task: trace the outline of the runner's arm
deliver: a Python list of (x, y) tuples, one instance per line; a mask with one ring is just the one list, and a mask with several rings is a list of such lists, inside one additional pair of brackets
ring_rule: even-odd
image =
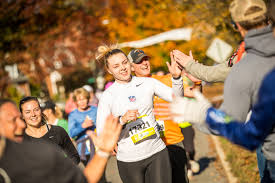
[(180, 79), (173, 79), (172, 77), (172, 88), (169, 87), (157, 80), (153, 78), (151, 78), (152, 86), (153, 86), (155, 95), (169, 102), (171, 102), (173, 99), (173, 94), (177, 96), (182, 96), (184, 92), (183, 83), (182, 77), (178, 78)]
[(58, 132), (62, 138), (63, 142), (62, 145), (62, 147), (64, 151), (71, 160), (76, 164), (78, 164), (80, 162), (80, 158), (78, 153), (71, 140), (69, 136), (65, 130), (61, 127), (60, 126), (59, 132)]

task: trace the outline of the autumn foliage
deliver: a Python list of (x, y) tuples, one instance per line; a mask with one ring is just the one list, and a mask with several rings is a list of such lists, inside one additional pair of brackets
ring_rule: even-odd
[[(192, 49), (194, 57), (198, 60), (207, 64), (214, 63), (204, 55), (207, 49), (214, 37), (218, 37), (233, 45), (235, 48), (240, 38), (238, 33), (234, 32), (230, 25), (230, 16), (228, 10), (230, 0), (219, 1), (213, 0), (98, 0), (89, 1), (85, 0), (3, 0), (0, 4), (0, 20), (1, 24), (0, 39), (1, 78), (2, 78), (1, 88), (5, 86), (7, 79), (3, 79), (6, 75), (4, 71), (4, 66), (8, 64), (19, 63), (18, 67), (22, 73), (35, 82), (42, 84), (46, 76), (56, 69), (65, 75), (73, 72), (75, 65), (82, 67), (88, 68), (92, 65), (97, 65), (95, 72), (102, 70), (102, 64), (95, 63), (94, 58), (95, 49), (101, 44), (106, 43), (119, 43), (143, 39), (147, 37), (177, 28), (187, 27), (193, 29), (191, 41), (168, 41), (148, 47), (142, 48), (152, 59), (153, 70), (160, 69), (166, 69), (165, 62), (169, 60), (169, 52), (174, 49), (178, 49), (187, 54)], [(127, 54), (131, 48), (124, 48), (124, 50)], [(68, 49), (72, 56), (66, 54)], [(62, 68), (55, 66), (60, 64)]]
[[(218, 37), (228, 42), (234, 46), (238, 43), (239, 38), (238, 34), (234, 33), (230, 25), (230, 15), (228, 10), (229, 2), (231, 1), (200, 0), (196, 1), (187, 0), (183, 1), (169, 0), (152, 0), (134, 1), (110, 0), (109, 5), (101, 19), (104, 20), (108, 20), (110, 24), (106, 25), (108, 32), (111, 41), (119, 43), (143, 39), (147, 37), (177, 28), (189, 27), (193, 29), (193, 33), (191, 41), (167, 41), (159, 44), (144, 48), (143, 49), (147, 54), (151, 55), (152, 59), (151, 63), (156, 68), (165, 66), (165, 62), (169, 60), (169, 52), (174, 49), (178, 49), (187, 54), (191, 49), (195, 58), (203, 62), (208, 60), (207, 59), (205, 54), (207, 49), (214, 37)], [(126, 48), (125, 51), (128, 52), (132, 48)]]

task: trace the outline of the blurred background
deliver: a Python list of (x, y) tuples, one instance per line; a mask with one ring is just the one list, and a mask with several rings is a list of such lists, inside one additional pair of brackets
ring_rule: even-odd
[[(192, 49), (194, 58), (208, 65), (212, 65), (216, 63), (205, 55), (213, 39), (218, 38), (223, 40), (235, 49), (240, 40), (239, 34), (232, 29), (228, 8), (231, 1), (203, 0), (84, 0), (2, 0), (0, 3), (0, 82), (0, 96), (12, 98), (17, 101), (23, 96), (31, 95), (43, 98), (51, 98), (55, 101), (64, 101), (68, 92), (87, 84), (101, 90), (106, 82), (111, 81), (112, 77), (105, 72), (103, 64), (95, 61), (95, 51), (99, 45), (113, 43), (122, 43), (140, 40), (168, 31), (180, 28), (187, 28), (192, 31), (187, 40), (167, 40), (141, 48), (152, 57), (153, 71), (163, 70), (167, 71), (165, 62), (169, 60), (169, 52), (175, 48), (187, 53)], [(124, 46), (123, 50), (127, 53), (133, 48)]]

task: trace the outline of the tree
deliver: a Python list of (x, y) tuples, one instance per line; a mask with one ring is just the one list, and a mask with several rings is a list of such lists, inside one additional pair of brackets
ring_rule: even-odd
[[(124, 42), (137, 40), (176, 28), (189, 27), (193, 27), (193, 33), (191, 41), (168, 41), (152, 46), (144, 48), (143, 49), (146, 53), (152, 56), (151, 62), (153, 66), (158, 68), (165, 66), (165, 62), (169, 59), (169, 52), (174, 49), (178, 49), (186, 53), (192, 50), (195, 58), (204, 62), (210, 59), (206, 57), (205, 52), (213, 38), (217, 36), (236, 46), (238, 41), (240, 39), (237, 33), (233, 32), (233, 30), (230, 26), (230, 17), (228, 9), (230, 1), (200, 0), (195, 1), (187, 0), (177, 1), (179, 0), (142, 0), (138, 1), (130, 0), (126, 1), (118, 0), (119, 1), (110, 0), (106, 10), (106, 14), (102, 16), (102, 20), (108, 20), (109, 24), (106, 25), (111, 41), (116, 42)], [(130, 48), (125, 48), (126, 52), (130, 51)]]
[[(1, 13), (0, 18), (1, 25), (0, 38), (0, 42), (1, 76), (4, 76), (4, 65), (17, 63), (19, 70), (34, 82), (42, 84), (46, 76), (55, 69), (64, 68), (68, 68), (68, 71), (73, 71), (76, 64), (86, 68), (89, 66), (89, 62), (95, 57), (93, 53), (96, 48), (103, 40), (108, 39), (105, 28), (103, 27), (98, 15), (98, 13), (105, 4), (104, 2), (97, 0), (92, 2), (85, 0), (42, 0), (38, 1), (34, 0), (4, 0), (0, 2), (0, 9)], [(5, 83), (0, 82), (2, 88), (8, 84), (5, 79)], [(63, 74), (69, 74), (66, 70)]]

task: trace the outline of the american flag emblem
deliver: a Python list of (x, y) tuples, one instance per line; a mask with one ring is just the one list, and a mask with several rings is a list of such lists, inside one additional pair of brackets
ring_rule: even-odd
[(136, 101), (136, 97), (134, 96), (130, 96), (128, 97), (130, 102), (135, 102)]

